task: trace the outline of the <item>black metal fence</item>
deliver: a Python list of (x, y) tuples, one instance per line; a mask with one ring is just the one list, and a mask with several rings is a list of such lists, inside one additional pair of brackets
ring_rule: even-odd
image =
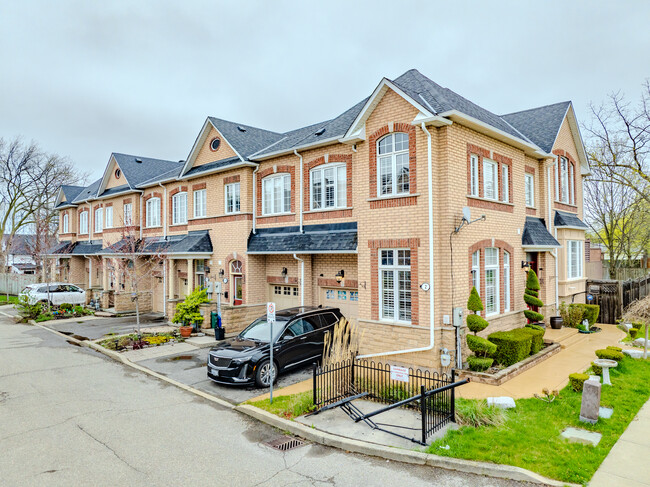
[(455, 422), (455, 387), (468, 381), (456, 382), (453, 368), (450, 375), (410, 368), (406, 374), (400, 374), (399, 379), (391, 371), (391, 365), (350, 359), (341, 362), (320, 366), (314, 364), (313, 375), (313, 402), (318, 409), (358, 394), (367, 393), (365, 399), (419, 411), (421, 415), (421, 439), (413, 440), (424, 445), (428, 437), (450, 422)]

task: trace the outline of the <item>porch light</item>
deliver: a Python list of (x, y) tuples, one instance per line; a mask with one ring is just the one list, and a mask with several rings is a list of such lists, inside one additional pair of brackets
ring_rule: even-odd
[(344, 270), (340, 270), (336, 275), (336, 281), (339, 283), (341, 283), (344, 278)]
[(283, 278), (286, 278), (288, 274), (288, 271), (286, 267), (285, 266), (282, 270), (281, 274)]
[(223, 278), (225, 274), (225, 270), (224, 269), (220, 269), (219, 273), (219, 277), (222, 278)]
[(530, 262), (526, 261), (522, 261), (522, 268), (524, 271), (524, 272), (528, 273), (531, 267)]

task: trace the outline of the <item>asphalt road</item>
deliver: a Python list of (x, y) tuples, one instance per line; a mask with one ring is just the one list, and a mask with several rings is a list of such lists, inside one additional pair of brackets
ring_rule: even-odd
[(0, 483), (3, 487), (24, 486), (184, 486), (270, 486), (291, 484), (298, 486), (374, 486), (389, 485), (412, 486), (513, 486), (519, 483), (365, 457), (317, 445), (307, 445), (285, 453), (270, 449), (262, 443), (281, 437), (281, 432), (122, 365), (90, 350), (71, 345), (63, 338), (34, 326), (13, 324), (5, 317), (0, 317)]

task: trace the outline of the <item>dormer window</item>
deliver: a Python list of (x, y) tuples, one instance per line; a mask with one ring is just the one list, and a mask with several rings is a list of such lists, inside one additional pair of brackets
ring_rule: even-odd
[(378, 166), (378, 175), (379, 195), (384, 196), (409, 193), (410, 189), (409, 158), (409, 136), (405, 133), (397, 132), (384, 137), (377, 142)]

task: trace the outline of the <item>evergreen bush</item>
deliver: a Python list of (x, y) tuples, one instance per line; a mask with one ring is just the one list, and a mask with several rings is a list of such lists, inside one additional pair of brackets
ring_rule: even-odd
[(584, 382), (589, 379), (588, 375), (580, 373), (574, 373), (569, 375), (570, 384), (573, 390), (580, 393), (583, 389)]
[(534, 307), (542, 308), (545, 304), (539, 298), (539, 294), (540, 286), (538, 278), (535, 272), (531, 268), (527, 274), (526, 287), (524, 293), (524, 300), (529, 309), (523, 312), (529, 323), (540, 322), (544, 320), (544, 315), (532, 309)]

